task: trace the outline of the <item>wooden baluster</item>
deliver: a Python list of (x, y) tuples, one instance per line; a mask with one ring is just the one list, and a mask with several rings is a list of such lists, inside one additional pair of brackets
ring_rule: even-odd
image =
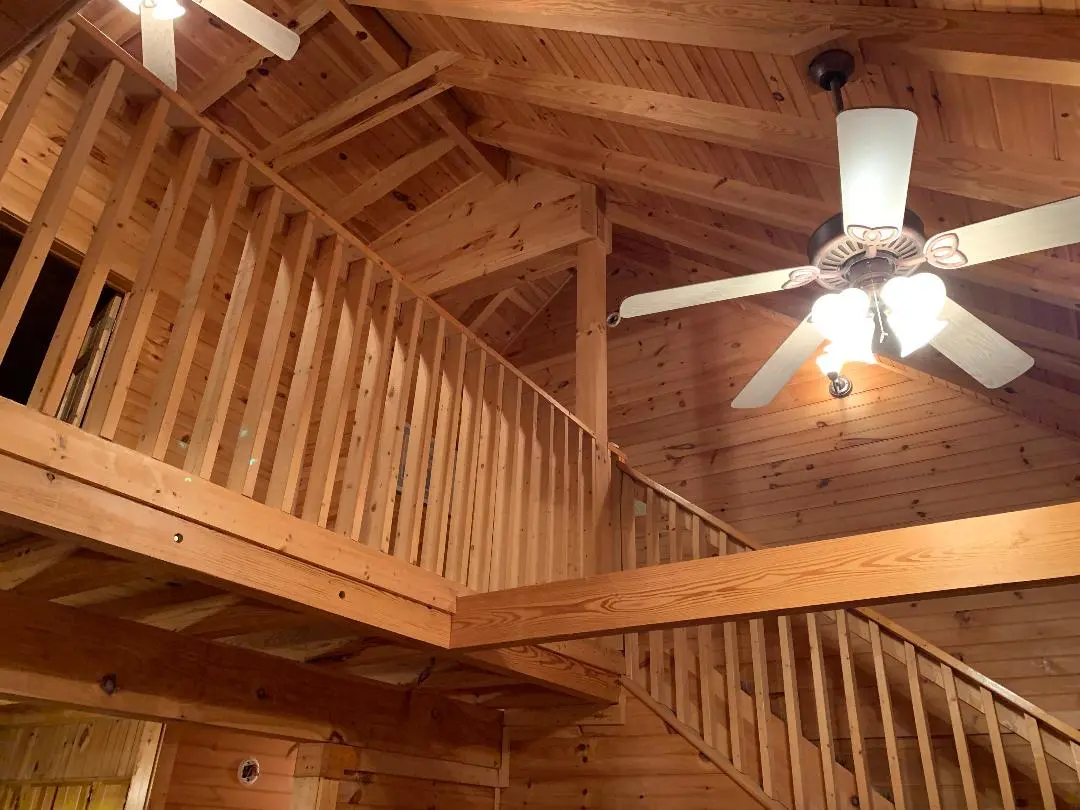
[(805, 788), (803, 781), (801, 749), (802, 741), (802, 730), (793, 640), (790, 617), (782, 615), (778, 617), (778, 629), (785, 703), (786, 726), (792, 787), (793, 810), (802, 810), (806, 807)]
[[(742, 692), (737, 627), (736, 622), (725, 622), (723, 626), (725, 685), (725, 694), (727, 705), (727, 718), (730, 740), (731, 761), (738, 770), (745, 772), (742, 762), (742, 726), (740, 705)], [(728, 539), (726, 534), (719, 534), (717, 548), (720, 555), (726, 555), (728, 551)]]
[(1027, 736), (1030, 743), (1035, 766), (1036, 774), (1044, 810), (1055, 810), (1056, 806), (1052, 782), (1046, 759), (1041, 727), (1038, 721), (1033, 715), (1024, 714), (1024, 722)]
[(455, 332), (447, 338), (442, 372), (439, 379), (438, 404), (434, 441), (421, 546), (421, 567), (442, 574), (447, 569), (448, 543), (447, 523), (453, 486), (452, 476), (454, 457), (461, 458), (454, 444), (458, 431), (460, 410), (463, 396), (467, 343), (463, 333)]
[[(697, 647), (699, 666), (699, 700), (701, 716), (702, 736), (708, 745), (715, 746), (715, 723), (712, 712), (714, 695), (713, 690), (713, 679), (715, 671), (715, 664), (713, 644), (713, 625), (698, 625), (697, 630)], [(709, 549), (710, 540), (715, 534), (714, 529), (706, 527), (703, 531), (701, 518), (695, 513), (691, 518), (691, 540), (694, 559), (704, 559), (711, 556)]]
[(827, 683), (825, 678), (824, 661), (816, 614), (811, 612), (806, 615), (809, 639), (819, 745), (822, 767), (824, 790), (827, 810), (838, 810), (835, 774), (835, 757), (828, 711)]
[(437, 314), (425, 327), (420, 348), (420, 361), (417, 368), (402, 485), (393, 546), (395, 556), (406, 559), (415, 566), (420, 560), (420, 527), (424, 509), (425, 494), (429, 473), (429, 462), (433, 460), (433, 435), (438, 404), (437, 398), (444, 354), (446, 320)]
[(858, 707), (858, 687), (855, 675), (848, 622), (848, 613), (844, 610), (836, 610), (835, 617), (838, 631), (842, 676), (845, 696), (846, 710), (852, 750), (853, 766), (860, 807), (871, 807), (871, 800), (869, 778)]
[(530, 423), (527, 427), (531, 452), (527, 462), (527, 476), (522, 535), (525, 550), (523, 584), (529, 585), (540, 582), (541, 546), (545, 518), (544, 505), (545, 492), (543, 474), (545, 414), (550, 411), (550, 406), (539, 393), (533, 392), (533, 404)]
[(360, 355), (367, 324), (373, 311), (388, 309), (395, 285), (383, 288), (372, 304), (374, 265), (370, 262), (350, 265), (343, 303), (338, 320), (337, 331), (327, 374), (327, 381), (301, 513), (303, 519), (325, 527), (328, 520), (347, 415), (346, 392), (351, 390), (358, 362), (363, 362)]
[[(1002, 806), (1006, 808), (1015, 807), (1015, 803), (1003, 741), (993, 693), (985, 687), (980, 687), (981, 702), (986, 721), (992, 749), (1002, 802)], [(1080, 767), (1077, 774), (1080, 775)]]
[(231, 235), (236, 213), (246, 189), (248, 163), (237, 159), (221, 171), (187, 277), (181, 299), (169, 333), (168, 342), (158, 373), (146, 418), (137, 447), (141, 452), (163, 460), (170, 445), (183, 394), (188, 391), (190, 366), (200, 339), (205, 312), (210, 303), (218, 264)]
[(948, 707), (967, 810), (978, 810), (978, 804), (970, 754), (967, 743), (961, 710), (953, 670), (947, 666), (942, 666), (941, 671)]
[(918, 654), (912, 643), (904, 641), (904, 646), (907, 671), (916, 728), (918, 746), (931, 810), (941, 810), (941, 802), (933, 756), (932, 740), (929, 731), (922, 693), (922, 689), (918, 667)]
[(1070, 740), (1069, 745), (1074, 764), (1074, 770), (1079, 780), (1080, 778), (1080, 744), (1074, 741)]
[(415, 299), (402, 304), (402, 324), (395, 340), (378, 434), (378, 444), (374, 446), (375, 453), (361, 531), (367, 542), (389, 553), (406, 420), (411, 397), (415, 366), (418, 361), (420, 330), (423, 319), (423, 305), (419, 299)]
[(448, 477), (452, 485), (451, 495), (450, 522), (448, 530), (446, 577), (463, 584), (467, 582), (470, 554), (471, 526), (480, 448), (480, 426), (483, 404), (487, 357), (486, 352), (475, 348), (470, 350), (470, 341), (465, 339), (464, 349), (467, 355), (457, 437), (457, 461)]
[(760, 769), (761, 785), (766, 794), (773, 798), (776, 794), (773, 776), (773, 768), (769, 728), (771, 715), (770, 698), (766, 655), (767, 651), (764, 627), (764, 621), (760, 619), (753, 619), (749, 621), (752, 666), (754, 682), (755, 714)]
[(120, 233), (127, 221), (152, 159), (170, 107), (165, 99), (158, 97), (144, 106), (97, 224), (36, 380), (27, 405), (50, 415), (56, 415), (108, 275), (111, 261), (115, 254)]
[(75, 32), (74, 27), (68, 22), (62, 22), (34, 52), (30, 63), (0, 120), (0, 181), (2, 181), (23, 136)]
[(111, 61), (94, 80), (65, 139), (63, 148), (39, 200), (33, 217), (8, 268), (7, 274), (0, 286), (0, 360), (6, 355), (13, 335), (67, 210), (124, 71), (119, 62)]
[(498, 418), (497, 456), (492, 499), (490, 575), (488, 589), (499, 590), (506, 586), (509, 551), (508, 533), (515, 494), (512, 490), (513, 458), (518, 451), (516, 445), (518, 437), (517, 428), (521, 403), (521, 381), (516, 375), (510, 374), (505, 378), (502, 405), (497, 414)]
[[(620, 488), (620, 533), (622, 545), (622, 569), (628, 571), (635, 570), (637, 566), (637, 542), (634, 483), (632, 479), (620, 471), (618, 477)], [(631, 632), (624, 635), (624, 654), (627, 677), (637, 682), (640, 657), (638, 632)]]
[(233, 285), (228, 307), (217, 341), (215, 352), (185, 458), (184, 469), (206, 479), (211, 478), (219, 449), (220, 440), (252, 319), (277, 222), (283, 195), (282, 189), (275, 186), (263, 192), (258, 201), (253, 225), (247, 239)]
[(869, 621), (868, 626), (874, 664), (876, 683), (880, 706), (892, 792), (892, 797), (895, 810), (906, 810), (906, 805), (900, 768), (899, 753), (890, 688), (887, 676), (881, 638), (881, 628), (875, 621)]
[(568, 518), (567, 553), (567, 577), (573, 579), (585, 576), (584, 519), (584, 476), (586, 468), (582, 461), (583, 447), (583, 434), (579, 426), (567, 419), (568, 443), (567, 449)]
[(580, 465), (580, 502), (582, 566), (582, 576), (590, 576), (597, 573), (600, 560), (598, 545), (597, 523), (599, 514), (596, 481), (597, 468), (595, 446), (595, 438), (581, 430)]
[(538, 427), (539, 435), (541, 498), (541, 512), (540, 529), (538, 537), (538, 561), (537, 582), (544, 583), (552, 581), (555, 549), (556, 513), (556, 492), (555, 487), (556, 465), (555, 442), (555, 423), (558, 415), (553, 406), (545, 401), (542, 410), (542, 419)]
[(160, 285), (188, 209), (210, 141), (209, 131), (199, 128), (185, 139), (171, 181), (158, 207), (156, 218), (143, 253), (132, 289), (126, 296), (83, 423), (85, 429), (108, 439), (114, 438), (160, 291)]
[(262, 461), (262, 454), (268, 433), (279, 380), (292, 328), (304, 272), (309, 257), (315, 217), (305, 211), (290, 220), (284, 252), (281, 256), (261, 341), (235, 448), (227, 486), (249, 496), (253, 495)]
[(294, 510), (309, 425), (315, 397), (317, 383), (343, 263), (342, 259), (343, 241), (338, 235), (327, 237), (319, 246), (307, 307), (273, 463), (265, 503), (290, 513)]
[(490, 571), (492, 499), (497, 461), (497, 446), (499, 415), (502, 405), (505, 368), (494, 359), (487, 372), (480, 427), (480, 450), (473, 507), (472, 527), (468, 537), (471, 544), (469, 556), (468, 586), (484, 592), (489, 588)]
[[(691, 725), (689, 690), (690, 656), (688, 630), (684, 627), (673, 628), (673, 658), (675, 697), (675, 714), (683, 724)], [(669, 544), (671, 562), (679, 562), (683, 560), (685, 551), (683, 524), (683, 518), (687, 515), (672, 501), (669, 507), (669, 523), (670, 527)]]
[(524, 577), (523, 566), (528, 554), (527, 514), (530, 500), (536, 500), (527, 473), (532, 460), (532, 431), (536, 401), (535, 392), (522, 381), (520, 385), (521, 401), (518, 414), (509, 504), (510, 514), (506, 541), (509, 545), (505, 582), (506, 588), (522, 585)]
[(553, 437), (554, 454), (552, 458), (554, 474), (553, 487), (553, 496), (554, 518), (552, 524), (552, 579), (556, 581), (567, 579), (568, 573), (570, 548), (569, 537), (571, 524), (570, 520), (569, 469), (569, 436), (570, 424), (567, 416), (561, 412), (552, 415), (555, 421)]
[[(660, 551), (659, 502), (653, 489), (646, 488), (646, 519), (645, 566), (656, 566), (660, 564)], [(663, 633), (659, 630), (650, 630), (648, 634), (649, 652), (649, 688), (651, 697), (658, 702), (662, 700), (661, 686), (663, 671)]]
[[(353, 380), (354, 386), (346, 392), (353, 402), (353, 417), (337, 513), (334, 526), (335, 530), (355, 539), (359, 538), (363, 527), (364, 511), (377, 453), (381, 422), (391, 375), (390, 365), (394, 354), (395, 334), (399, 327), (398, 321), (399, 303), (404, 293), (398, 280), (392, 279), (379, 285), (370, 325), (363, 337), (363, 370)], [(380, 539), (367, 535), (364, 541), (371, 546), (377, 544)]]

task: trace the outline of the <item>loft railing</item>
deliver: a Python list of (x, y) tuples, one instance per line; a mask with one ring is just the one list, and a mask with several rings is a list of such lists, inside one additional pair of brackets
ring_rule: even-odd
[[(27, 404), (51, 416), (65, 415), (84, 429), (456, 581), (478, 591), (586, 574), (595, 570), (599, 508), (606, 490), (606, 451), (575, 417), (395, 272), (305, 196), (165, 87), (86, 21), (65, 24), (15, 70), (24, 70), (0, 121), (0, 177), (12, 196), (27, 185), (17, 152), (35, 153), (35, 144), (21, 144), (34, 127), (64, 129), (58, 158), (39, 157), (49, 176), (36, 178), (36, 200), (22, 207), (29, 224), (0, 291), (0, 358), (7, 352), (48, 253), (62, 228), (82, 215), (88, 194), (104, 201), (81, 248), (77, 277)], [(99, 302), (115, 266), (130, 268), (120, 311), (105, 335), (100, 328)], [(74, 53), (72, 37), (107, 57), (93, 66)], [(78, 109), (66, 123), (50, 112), (61, 95)], [(133, 237), (139, 217), (146, 239)], [(89, 87), (73, 92), (84, 75)]]
[[(821, 806), (833, 810), (858, 802), (859, 807), (1042, 807), (1073, 806), (1080, 798), (1080, 732), (872, 610), (849, 609), (629, 634), (624, 639), (628, 676), (779, 804), (794, 810)], [(624, 569), (756, 550), (756, 545), (727, 524), (632, 469), (620, 465), (615, 474)], [(885, 743), (882, 748), (868, 746), (870, 736)]]

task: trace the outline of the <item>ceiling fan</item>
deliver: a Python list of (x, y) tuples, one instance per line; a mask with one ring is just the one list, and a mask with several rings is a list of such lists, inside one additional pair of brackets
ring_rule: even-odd
[[(186, 10), (179, 0), (118, 0), (124, 7), (140, 16), (143, 65), (174, 90), (177, 90), (177, 78), (174, 33), (174, 20), (185, 14)], [(300, 41), (299, 35), (243, 0), (189, 0), (223, 22), (235, 29), (283, 60), (291, 60), (298, 49)]]
[(875, 340), (881, 354), (887, 337), (901, 358), (929, 344), (987, 388), (998, 388), (1031, 369), (1034, 359), (948, 297), (940, 276), (919, 270), (925, 264), (937, 269), (953, 270), (1080, 241), (1080, 196), (950, 230), (926, 239), (921, 219), (905, 206), (918, 117), (910, 110), (887, 108), (844, 109), (841, 89), (854, 70), (854, 60), (847, 51), (831, 50), (820, 54), (810, 65), (810, 78), (832, 94), (836, 108), (842, 212), (825, 221), (809, 239), (810, 264), (630, 296), (620, 305), (620, 319), (649, 315), (687, 307), (789, 289), (813, 283), (824, 289), (807, 316), (756, 373), (731, 403), (736, 409), (766, 406), (825, 341), (829, 343), (816, 362), (830, 380), (830, 393), (839, 398), (851, 392), (851, 383), (839, 373), (846, 362), (875, 362)]

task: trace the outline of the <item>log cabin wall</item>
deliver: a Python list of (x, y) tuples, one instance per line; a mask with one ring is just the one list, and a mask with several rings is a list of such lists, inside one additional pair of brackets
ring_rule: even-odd
[(131, 719), (86, 715), (73, 712), (51, 712), (13, 706), (0, 713), (0, 809), (11, 810), (30, 808), (51, 808), (55, 810), (125, 810), (136, 770), (152, 770), (161, 724)]

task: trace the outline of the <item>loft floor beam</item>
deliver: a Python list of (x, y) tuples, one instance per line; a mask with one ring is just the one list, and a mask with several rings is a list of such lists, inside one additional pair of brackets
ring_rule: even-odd
[(602, 635), (662, 627), (710, 623), (744, 617), (790, 613), (955, 594), (1055, 584), (1080, 579), (1080, 504), (1066, 504), (724, 556), (463, 597), (453, 618), (451, 647), (465, 649)]
[[(739, 149), (833, 168), (839, 164), (833, 122), (757, 110), (662, 92), (519, 69), (476, 59), (464, 59), (436, 75), (459, 88), (551, 109), (672, 134)], [(1020, 207), (1039, 205), (1080, 192), (1080, 169), (1060, 161), (947, 144), (920, 144), (914, 155), (911, 177), (913, 186)]]
[(0, 610), (4, 614), (3, 642), (0, 646), (0, 694), (21, 699), (48, 701), (95, 711), (192, 722), (261, 733), (295, 740), (357, 743), (394, 739), (405, 745), (431, 744), (436, 748), (467, 744), (499, 730), (499, 713), (490, 709), (323, 672), (316, 668), (264, 654), (0, 591)]

